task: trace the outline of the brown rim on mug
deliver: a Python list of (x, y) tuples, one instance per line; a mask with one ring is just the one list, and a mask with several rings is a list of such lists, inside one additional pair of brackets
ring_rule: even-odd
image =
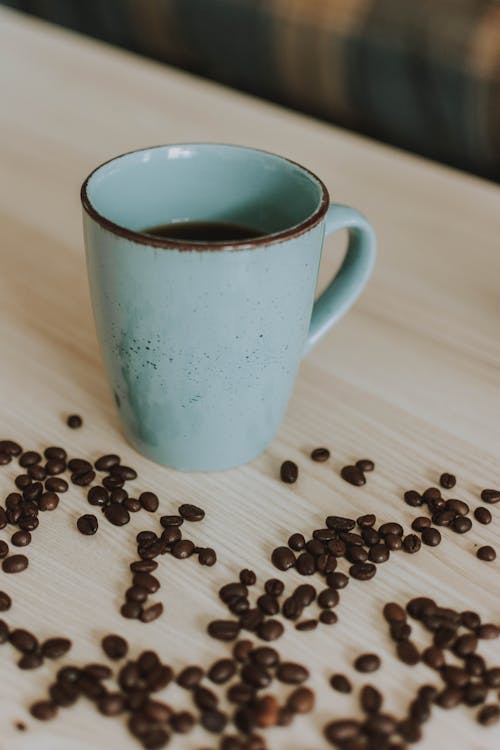
[[(276, 243), (301, 235), (316, 226), (323, 218), (328, 208), (330, 201), (328, 190), (322, 180), (315, 174), (299, 163), (270, 151), (251, 147), (234, 144), (204, 142), (190, 143), (164, 144), (136, 149), (120, 154), (105, 161), (92, 170), (83, 183), (80, 194), (83, 207), (87, 214), (103, 228), (117, 235), (139, 244), (165, 249), (173, 249), (182, 251), (195, 250), (199, 251), (208, 250), (222, 250), (226, 248), (248, 249)], [(177, 146), (220, 146), (257, 152), (278, 158), (300, 169), (313, 179), (321, 189), (321, 198), (318, 208), (309, 216), (300, 223), (282, 231), (263, 235), (249, 240), (206, 242), (195, 242), (188, 240), (171, 240), (154, 236), (143, 232), (128, 229), (108, 219), (93, 206), (88, 195), (87, 187), (94, 174), (107, 164), (134, 153)]]

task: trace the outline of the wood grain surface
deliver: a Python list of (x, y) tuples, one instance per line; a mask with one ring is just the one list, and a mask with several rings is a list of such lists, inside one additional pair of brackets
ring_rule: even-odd
[[(217, 548), (218, 565), (202, 569), (195, 560), (162, 559), (159, 573), (165, 616), (150, 625), (126, 621), (117, 614), (138, 529), (156, 526), (154, 518), (142, 512), (122, 529), (103, 522), (96, 537), (82, 537), (74, 522), (88, 508), (83, 491), (72, 486), (55, 513), (44, 515), (29, 551), (30, 569), (14, 577), (0, 573), (0, 585), (15, 601), (6, 621), (33, 629), (41, 638), (65, 634), (75, 642), (69, 658), (77, 664), (101, 659), (99, 639), (114, 630), (129, 638), (132, 654), (153, 646), (177, 669), (190, 662), (207, 665), (230, 649), (205, 635), (207, 622), (226, 613), (217, 596), (218, 587), (249, 565), (262, 581), (276, 572), (269, 562), (270, 552), (294, 531), (320, 528), (326, 514), (376, 513), (380, 521), (398, 520), (408, 528), (415, 513), (402, 502), (402, 492), (435, 484), (442, 470), (457, 474), (457, 487), (450, 494), (477, 506), (481, 489), (500, 485), (499, 354), (500, 311), (499, 188), (168, 68), (2, 10), (0, 14), (0, 164), (0, 395), (0, 433), (34, 449), (61, 443), (74, 455), (95, 459), (102, 452), (115, 451), (140, 471), (132, 489), (158, 491), (162, 513), (173, 513), (181, 501), (203, 505), (207, 519), (191, 526), (194, 541)], [(116, 154), (145, 145), (197, 140), (243, 143), (276, 151), (307, 165), (322, 177), (335, 200), (356, 206), (372, 220), (380, 245), (375, 275), (359, 302), (303, 363), (284, 424), (268, 452), (248, 466), (217, 474), (184, 474), (156, 466), (137, 455), (122, 438), (100, 362), (89, 301), (82, 243), (79, 183), (96, 164)], [(302, 634), (289, 627), (277, 646), (284, 657), (307, 663), (318, 699), (314, 715), (298, 718), (292, 728), (266, 732), (271, 750), (321, 750), (327, 746), (320, 730), (328, 719), (358, 715), (356, 695), (335, 694), (326, 682), (332, 671), (345, 671), (358, 686), (368, 681), (351, 668), (355, 655), (373, 649), (384, 657), (377, 679), (385, 691), (388, 710), (402, 714), (418, 684), (433, 682), (433, 674), (424, 664), (411, 669), (397, 661), (380, 611), (384, 602), (428, 594), (445, 606), (477, 610), (485, 621), (500, 621), (499, 559), (489, 565), (475, 558), (477, 545), (500, 543), (500, 506), (491, 506), (493, 522), (461, 536), (443, 530), (443, 544), (415, 555), (395, 554), (370, 583), (352, 581), (340, 599), (338, 625)], [(37, 723), (27, 712), (31, 701), (42, 697), (58, 663), (27, 673), (16, 668), (13, 648), (0, 648), (0, 750), (82, 750), (139, 747), (120, 719), (105, 719), (83, 700), (48, 724)], [(436, 708), (418, 747), (490, 750), (500, 747), (500, 728), (483, 729), (474, 720), (475, 710), (461, 707), (448, 711)], [(363, 456), (375, 460), (376, 469), (362, 489), (349, 486), (338, 476), (341, 466)], [(190, 735), (171, 740), (172, 750), (216, 747), (217, 740), (198, 728)], [(334, 271), (342, 251), (342, 236), (326, 243), (319, 287), (323, 286)], [(293, 488), (279, 482), (279, 465), (287, 457), (298, 462), (301, 476)], [(307, 454), (316, 445), (328, 445), (333, 455), (327, 464), (312, 464)], [(175, 708), (189, 707), (188, 696), (174, 685), (163, 694)], [(17, 466), (0, 467), (2, 499), (10, 490)], [(69, 431), (63, 418), (75, 410), (85, 417), (82, 430)], [(499, 665), (499, 641), (487, 641), (479, 650)], [(294, 571), (282, 575), (287, 587), (303, 581)], [(25, 721), (29, 730), (19, 733), (13, 722)], [(423, 644), (426, 636), (417, 628), (416, 641)]]

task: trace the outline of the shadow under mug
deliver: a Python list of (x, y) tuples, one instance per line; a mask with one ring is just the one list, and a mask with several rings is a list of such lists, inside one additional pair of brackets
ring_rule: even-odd
[[(290, 396), (300, 359), (357, 299), (368, 279), (375, 259), (375, 236), (369, 223), (354, 209), (330, 203), (328, 193), (320, 179), (305, 168), (285, 158), (252, 148), (204, 143), (151, 147), (121, 155), (93, 170), (81, 189), (87, 266), (94, 314), (102, 355), (125, 435), (140, 452), (156, 462), (183, 470), (221, 470), (247, 462), (265, 450), (279, 427)], [(181, 221), (229, 221), (261, 230), (266, 234), (249, 240), (213, 243), (187, 242), (144, 234), (145, 227)], [(324, 236), (340, 229), (349, 229), (349, 242), (343, 263), (331, 283), (314, 304), (314, 298)]]

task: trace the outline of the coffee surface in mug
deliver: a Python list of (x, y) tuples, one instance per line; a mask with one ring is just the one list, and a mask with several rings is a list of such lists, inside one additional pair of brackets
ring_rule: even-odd
[(143, 233), (166, 239), (177, 239), (182, 241), (201, 242), (224, 242), (239, 241), (263, 236), (267, 233), (262, 230), (236, 223), (223, 221), (180, 221), (161, 224), (143, 229)]

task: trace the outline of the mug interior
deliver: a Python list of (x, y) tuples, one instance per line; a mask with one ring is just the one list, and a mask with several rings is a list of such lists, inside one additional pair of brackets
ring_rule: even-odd
[[(296, 163), (271, 153), (245, 147), (211, 144), (186, 144), (154, 147), (124, 154), (98, 167), (85, 182), (82, 189), (82, 198), (85, 208), (98, 220), (113, 228), (140, 233), (152, 226), (181, 221), (226, 221), (244, 225), (266, 235), (284, 232), (322, 216), (328, 201), (326, 189), (317, 177)], [(172, 244), (183, 244), (177, 238)]]

